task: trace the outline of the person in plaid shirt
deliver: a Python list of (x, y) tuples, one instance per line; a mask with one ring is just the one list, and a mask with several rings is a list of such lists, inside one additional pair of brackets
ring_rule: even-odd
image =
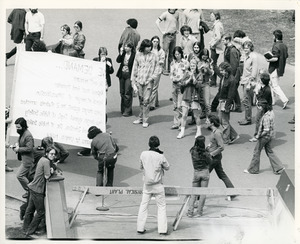
[(139, 92), (138, 93), (139, 98), (140, 108), (139, 118), (132, 123), (137, 124), (141, 124), (146, 129), (149, 125), (148, 121), (149, 117), (149, 102), (152, 91), (152, 88), (155, 80), (159, 74), (158, 58), (155, 54), (151, 52), (153, 45), (151, 41), (147, 39), (144, 39), (141, 44), (139, 48), (139, 52), (136, 54), (134, 62), (131, 76), (132, 86), (135, 93)]
[(274, 117), (274, 113), (272, 110), (272, 106), (267, 103), (267, 100), (261, 103), (262, 110), (264, 111), (264, 114), (260, 122), (260, 123), (257, 135), (255, 136), (258, 141), (254, 150), (253, 156), (250, 164), (248, 168), (244, 170), (244, 173), (255, 174), (259, 174), (260, 161), (260, 157), (261, 151), (264, 147), (268, 157), (273, 170), (273, 174), (281, 174), (285, 169), (282, 164), (281, 160), (274, 154), (273, 149), (272, 142), (275, 137), (275, 133), (274, 126), (275, 128)]

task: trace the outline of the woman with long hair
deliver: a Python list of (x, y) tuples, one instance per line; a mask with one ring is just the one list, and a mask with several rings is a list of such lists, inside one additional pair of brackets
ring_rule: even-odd
[[(190, 150), (194, 171), (193, 183), (192, 186), (195, 187), (206, 187), (208, 186), (210, 174), (209, 173), (209, 166), (210, 158), (208, 154), (205, 149), (205, 138), (202, 134), (201, 136), (196, 137), (194, 145)], [(203, 195), (199, 196), (193, 195), (190, 201), (190, 205), (187, 214), (188, 217), (197, 217), (201, 217), (203, 213), (203, 208), (205, 203), (206, 197), (206, 195)], [(198, 197), (200, 197), (197, 212), (198, 213), (194, 216), (194, 208), (195, 202)]]
[(151, 38), (151, 42), (153, 43), (152, 53), (154, 53), (158, 58), (158, 66), (159, 64), (158, 74), (154, 81), (151, 94), (149, 103), (150, 109), (151, 110), (152, 110), (156, 109), (154, 108), (159, 106), (158, 95), (158, 89), (161, 76), (161, 75), (163, 71), (163, 67), (165, 59), (165, 53), (161, 47), (160, 44), (160, 38), (157, 36), (155, 36)]
[(133, 89), (131, 83), (131, 78), (130, 80), (134, 60), (135, 56), (135, 51), (134, 46), (132, 42), (127, 42), (124, 44), (124, 48), (121, 46), (119, 55), (118, 56), (116, 60), (120, 65), (116, 75), (119, 79), (120, 88), (121, 104), (121, 112), (124, 117), (132, 116), (132, 107), (133, 93)]

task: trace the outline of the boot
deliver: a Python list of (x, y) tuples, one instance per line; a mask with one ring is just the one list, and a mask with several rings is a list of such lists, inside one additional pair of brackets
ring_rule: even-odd
[(195, 137), (196, 139), (197, 137), (202, 135), (201, 130), (201, 125), (199, 126), (197, 126), (197, 131)]
[(177, 139), (180, 139), (184, 137), (184, 135), (185, 127), (181, 127), (181, 130), (177, 137)]

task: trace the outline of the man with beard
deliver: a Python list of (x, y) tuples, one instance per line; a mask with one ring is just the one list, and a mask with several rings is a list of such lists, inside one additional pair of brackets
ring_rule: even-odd
[(26, 46), (25, 47), (26, 51), (32, 51), (31, 49), (34, 42), (40, 40), (42, 41), (44, 36), (44, 23), (45, 25), (44, 15), (36, 8), (34, 9), (30, 9), (30, 12), (27, 12), (25, 18), (25, 31), (26, 35), (25, 42)]
[(28, 196), (28, 186), (29, 181), (27, 177), (29, 171), (34, 161), (33, 149), (34, 145), (34, 139), (32, 135), (28, 129), (27, 122), (23, 117), (19, 117), (15, 122), (17, 133), (20, 135), (18, 141), (13, 149), (18, 155), (18, 160), (22, 161), (17, 173), (17, 178), (19, 181), (21, 185), (26, 192), (22, 197), (25, 198)]

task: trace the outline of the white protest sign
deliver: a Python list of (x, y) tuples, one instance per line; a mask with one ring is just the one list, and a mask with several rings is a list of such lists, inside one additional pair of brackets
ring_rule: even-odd
[[(47, 136), (53, 137), (54, 141), (77, 146), (90, 147), (90, 141), (87, 137), (88, 128), (95, 125), (105, 132), (106, 96), (105, 64), (98, 62), (51, 53), (35, 52), (19, 52), (16, 77), (14, 87), (14, 92), (12, 114), (13, 122), (19, 117), (24, 117), (27, 121), (29, 129), (35, 139), (41, 139)], [(18, 136), (15, 129), (11, 129), (12, 136)]]

